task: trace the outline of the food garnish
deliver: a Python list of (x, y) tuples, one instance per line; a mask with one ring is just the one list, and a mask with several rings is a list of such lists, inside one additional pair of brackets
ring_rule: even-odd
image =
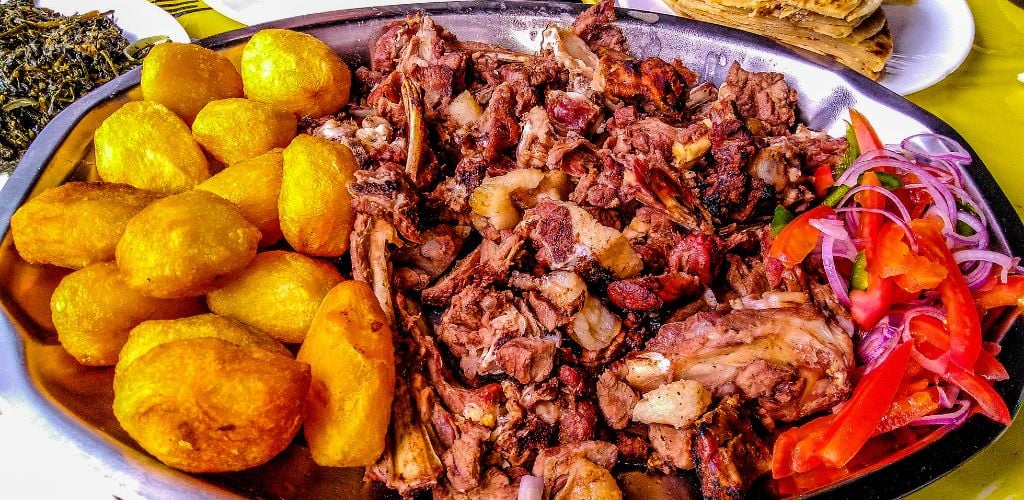
[(981, 317), (994, 308), (1020, 305), (1023, 274), (1018, 259), (990, 249), (989, 222), (978, 201), (968, 192), (963, 171), (973, 161), (971, 155), (953, 139), (935, 134), (920, 134), (905, 139), (898, 145), (885, 147), (864, 115), (851, 108), (853, 138), (862, 155), (836, 176), (831, 193), (842, 192), (833, 209), (821, 206), (808, 211), (783, 228), (773, 240), (770, 254), (789, 267), (799, 264), (817, 247), (827, 279), (839, 302), (848, 308), (858, 328), (856, 348), (865, 373), (850, 398), (836, 413), (785, 431), (776, 441), (773, 458), (773, 476), (779, 478), (820, 468), (843, 468), (873, 436), (907, 426), (941, 426), (948, 429), (960, 426), (976, 411), (1003, 425), (1010, 424), (1010, 410), (991, 384), (1006, 377), (1006, 371), (995, 358), (999, 344), (983, 337)]
[(0, 131), (0, 173), (12, 171), (30, 143), (48, 122), (67, 106), (97, 87), (138, 65), (156, 40), (150, 39), (139, 45), (131, 45), (110, 18), (110, 14), (93, 11), (66, 17), (49, 9), (34, 7), (34, 0), (10, 0), (0, 4)]

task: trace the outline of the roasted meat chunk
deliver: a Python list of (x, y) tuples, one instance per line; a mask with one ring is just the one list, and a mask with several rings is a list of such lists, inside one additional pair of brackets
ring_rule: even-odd
[(755, 399), (770, 418), (782, 421), (792, 421), (829, 408), (848, 397), (852, 385), (851, 374), (853, 365), (852, 342), (847, 334), (830, 323), (815, 306), (806, 304), (795, 307), (735, 310), (723, 315), (712, 313), (698, 313), (681, 322), (665, 324), (646, 346), (647, 350), (661, 353), (671, 361), (673, 378), (697, 380), (720, 395), (735, 393), (746, 399)]
[(423, 13), (386, 24), (370, 46), (369, 67), (357, 69), (352, 103), (333, 116), (301, 122), (305, 132), (350, 146), (360, 169), (348, 187), (357, 216), (351, 238), (351, 276), (368, 282), (395, 328), (400, 373), (386, 452), (366, 475), (407, 498), (428, 493), (436, 498), (621, 498), (622, 465), (644, 467), (680, 484), (694, 473), (706, 498), (740, 498), (769, 468), (768, 428), (832, 410), (851, 395), (854, 366), (850, 317), (820, 273), (816, 254), (792, 269), (769, 256), (773, 237), (767, 224), (776, 205), (800, 212), (818, 202), (811, 180), (818, 169), (838, 167), (849, 144), (798, 124), (797, 96), (783, 74), (747, 71), (734, 63), (719, 87), (679, 62), (630, 53), (628, 33), (616, 26), (614, 1), (600, 0), (568, 26), (549, 25), (540, 32), (539, 51), (530, 53), (457, 37)]

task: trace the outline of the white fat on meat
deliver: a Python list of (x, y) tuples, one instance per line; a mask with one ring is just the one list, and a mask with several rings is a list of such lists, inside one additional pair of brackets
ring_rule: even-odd
[(634, 406), (631, 420), (646, 424), (661, 424), (670, 425), (678, 429), (688, 426), (701, 417), (707, 409), (711, 402), (711, 394), (701, 383), (691, 380), (679, 380), (661, 386), (644, 394), (639, 402)]

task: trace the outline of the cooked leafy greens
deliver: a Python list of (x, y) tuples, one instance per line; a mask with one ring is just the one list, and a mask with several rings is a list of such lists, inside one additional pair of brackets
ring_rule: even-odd
[(0, 5), (0, 131), (0, 172), (9, 172), (14, 168), (31, 142), (47, 123), (64, 108), (93, 89), (138, 65), (148, 51), (148, 45), (141, 50), (127, 41), (118, 27), (112, 22), (110, 14), (95, 11), (69, 16), (63, 16), (49, 9), (34, 7), (32, 0), (11, 0)]

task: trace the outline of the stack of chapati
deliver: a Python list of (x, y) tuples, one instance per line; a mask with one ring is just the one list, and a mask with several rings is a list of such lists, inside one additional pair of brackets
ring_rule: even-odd
[(841, 63), (873, 79), (880, 76), (893, 50), (892, 38), (883, 12), (880, 8), (883, 0), (663, 0), (678, 14), (695, 19), (724, 25), (767, 36), (788, 44), (833, 57)]

